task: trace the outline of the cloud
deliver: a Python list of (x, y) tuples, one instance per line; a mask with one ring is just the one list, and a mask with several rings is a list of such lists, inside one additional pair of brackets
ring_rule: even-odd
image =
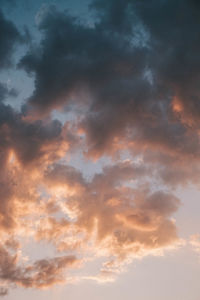
[[(48, 164), (46, 168), (38, 166), (36, 173), (28, 168), (22, 169), (22, 163), (15, 161), (12, 156), (9, 161), (10, 167), (6, 168), (8, 180), (4, 185), (6, 192), (2, 194), (0, 235), (5, 246), (1, 246), (1, 270), (0, 275), (2, 282), (10, 288), (14, 285), (26, 287), (41, 288), (64, 282), (62, 274), (68, 267), (77, 268), (81, 262), (76, 255), (81, 255), (84, 262), (100, 257), (105, 259), (95, 278), (107, 280), (123, 271), (125, 266), (135, 259), (148, 255), (156, 255), (171, 247), (176, 248), (179, 243), (175, 224), (171, 217), (179, 207), (179, 199), (169, 193), (161, 191), (151, 192), (147, 184), (141, 182), (148, 176), (150, 170), (127, 161), (105, 167), (102, 172), (97, 174), (90, 180), (85, 179), (82, 173), (71, 166), (58, 163)], [(51, 244), (61, 256), (47, 259), (40, 259), (30, 264), (28, 260), (20, 264), (20, 253), (24, 251), (21, 243), (10, 240), (4, 241), (11, 235), (17, 235), (23, 239), (32, 236), (34, 243), (41, 242)]]
[[(28, 72), (35, 74), (35, 90), (28, 103), (27, 110), (30, 105), (37, 108), (39, 113), (49, 113), (52, 109), (61, 107), (74, 102), (85, 107), (80, 125), (87, 138), (87, 151), (90, 156), (98, 158), (104, 154), (110, 155), (122, 149), (132, 149), (135, 153), (147, 148), (154, 149), (158, 152), (166, 152), (176, 160), (181, 155), (188, 155), (187, 160), (194, 152), (198, 157), (198, 131), (190, 128), (196, 126), (197, 103), (198, 95), (198, 60), (199, 44), (195, 32), (199, 25), (198, 14), (195, 8), (196, 3), (185, 1), (181, 4), (182, 17), (177, 17), (177, 13), (180, 9), (180, 4), (169, 0), (158, 3), (154, 1), (137, 3), (130, 1), (95, 1), (92, 6), (98, 16), (93, 27), (81, 23), (75, 18), (65, 13), (59, 12), (52, 6), (46, 8), (39, 25), (39, 29), (42, 33), (42, 41), (38, 46), (28, 52), (22, 59), (19, 65)], [(187, 19), (193, 16), (189, 28)], [(181, 108), (177, 109), (177, 100), (181, 103)], [(76, 107), (74, 112), (76, 116)]]
[[(101, 87), (116, 78), (134, 76), (134, 73), (140, 73), (145, 64), (143, 52), (133, 48), (126, 39), (120, 40), (123, 37), (111, 35), (106, 29), (102, 28), (97, 25), (93, 28), (78, 23), (78, 20), (66, 14), (58, 12), (54, 7), (50, 7), (48, 11), (44, 15), (39, 27), (43, 35), (42, 44), (35, 49), (31, 49), (22, 59), (19, 66), (24, 68), (27, 72), (35, 74), (35, 90), (33, 95), (30, 99), (30, 103), (39, 106), (40, 110), (48, 110), (53, 107), (58, 107), (64, 102), (69, 102), (70, 98), (77, 98), (76, 95), (83, 89), (89, 89), (96, 94)], [(129, 65), (132, 58), (133, 64)]]
[(199, 234), (195, 234), (191, 236), (190, 239), (190, 244), (194, 250), (195, 252), (199, 253), (200, 251), (200, 238)]
[(1, 10), (0, 12), (0, 60), (0, 68), (7, 68), (11, 66), (11, 55), (13, 51), (15, 46), (22, 40), (21, 36), (19, 32), (12, 22), (6, 19), (5, 18)]
[(68, 256), (56, 257), (49, 259), (36, 260), (33, 264), (28, 264), (26, 267), (18, 265), (18, 254), (12, 254), (6, 249), (1, 245), (0, 250), (1, 255), (0, 262), (0, 275), (1, 281), (5, 287), (2, 287), (1, 295), (3, 296), (7, 294), (7, 290), (10, 286), (17, 285), (22, 286), (26, 288), (46, 288), (53, 285), (53, 284), (57, 284), (65, 281), (63, 272), (71, 268), (79, 262), (74, 256)]
[[(101, 258), (102, 262), (97, 274), (82, 277), (99, 281), (110, 281), (135, 259), (150, 255), (160, 255), (167, 249), (176, 249), (180, 242), (173, 217), (180, 205), (180, 200), (172, 194), (172, 188), (190, 183), (199, 184), (199, 59), (199, 14), (196, 1), (133, 1), (97, 0), (92, 3), (94, 23), (88, 25), (65, 12), (60, 12), (53, 6), (44, 6), (37, 18), (37, 25), (42, 37), (30, 46), (17, 65), (29, 75), (33, 75), (34, 91), (19, 112), (4, 102), (8, 96), (17, 96), (0, 82), (0, 201), (0, 277), (3, 282), (0, 291), (2, 296), (7, 294), (8, 289), (16, 285), (28, 288), (45, 288), (64, 281), (65, 272), (91, 260)], [(0, 14), (1, 29), (0, 64), (1, 71), (10, 68), (15, 47), (21, 40), (21, 35), (12, 23)], [(34, 244), (45, 243), (54, 249), (56, 256), (36, 260), (32, 262), (21, 259), (20, 254), (23, 250), (23, 240), (30, 236)], [(83, 156), (83, 160), (93, 166), (94, 160), (103, 159), (106, 165), (99, 172), (94, 168), (92, 176), (86, 177), (87, 167), (80, 169), (74, 167), (77, 153)], [(65, 121), (55, 120), (51, 115), (58, 115), (58, 110), (63, 113)], [(198, 248), (196, 238), (192, 243)], [(16, 243), (9, 239), (16, 236)], [(126, 155), (130, 160), (121, 160)]]
[[(50, 242), (52, 237), (52, 241), (60, 251), (74, 249), (88, 249), (88, 252), (94, 251), (97, 256), (102, 256), (113, 257), (114, 263), (121, 262), (122, 266), (125, 261), (141, 256), (161, 250), (168, 246), (178, 244), (178, 239), (174, 222), (170, 219), (171, 215), (179, 208), (179, 200), (171, 194), (160, 191), (152, 193), (147, 188), (140, 186), (141, 178), (144, 174), (144, 169), (133, 165), (128, 162), (124, 162), (115, 166), (106, 167), (102, 173), (94, 176), (92, 180), (88, 182), (84, 180), (80, 173), (70, 167), (57, 165), (46, 174), (44, 182), (50, 187), (49, 191), (56, 202), (60, 207), (68, 216), (68, 221), (57, 222), (56, 219), (41, 220), (37, 236), (40, 240), (45, 239)], [(136, 189), (126, 185), (131, 181), (135, 181)], [(92, 241), (92, 249), (87, 247)]]

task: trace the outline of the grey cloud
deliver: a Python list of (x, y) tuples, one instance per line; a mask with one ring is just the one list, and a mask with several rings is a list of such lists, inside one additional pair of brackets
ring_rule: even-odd
[(10, 66), (12, 62), (11, 57), (11, 55), (17, 43), (19, 43), (21, 40), (21, 36), (19, 32), (12, 22), (6, 19), (5, 18), (1, 10), (0, 13), (0, 68), (6, 68)]

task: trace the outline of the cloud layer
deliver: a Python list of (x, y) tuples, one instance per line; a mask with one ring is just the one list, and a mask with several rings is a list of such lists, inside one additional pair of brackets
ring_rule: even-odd
[[(173, 188), (191, 183), (199, 185), (200, 164), (199, 129), (199, 56), (200, 46), (198, 34), (200, 28), (199, 7), (198, 1), (166, 1), (96, 0), (90, 4), (91, 13), (90, 22), (84, 22), (52, 6), (43, 6), (37, 16), (37, 29), (41, 35), (41, 39), (29, 41), (19, 58), (16, 47), (23, 47), (27, 37), (0, 11), (0, 70), (2, 74), (6, 69), (16, 67), (15, 72), (23, 72), (34, 79), (34, 91), (18, 111), (6, 102), (9, 97), (17, 97), (17, 92), (2, 81), (0, 83), (0, 255), (0, 295), (6, 295), (9, 288), (20, 286), (26, 288), (46, 288), (54, 284), (87, 278), (110, 282), (134, 259), (149, 255), (161, 255), (165, 249), (175, 249), (180, 243), (173, 215), (180, 207), (180, 200), (173, 195)], [(55, 256), (34, 259), (26, 258), (24, 251), (26, 239), (31, 239), (36, 246), (42, 243), (53, 249)], [(97, 274), (73, 275), (72, 269), (83, 268), (92, 259), (102, 261)], [(77, 156), (84, 157), (85, 169), (75, 162)], [(105, 160), (100, 171), (94, 168), (97, 160)], [(87, 176), (87, 164), (93, 167), (92, 176)], [(64, 119), (57, 120), (53, 115), (59, 119), (59, 113), (64, 114)]]

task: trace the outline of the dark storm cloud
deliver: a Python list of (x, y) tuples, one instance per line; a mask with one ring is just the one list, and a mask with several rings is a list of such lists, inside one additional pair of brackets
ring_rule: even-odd
[(133, 10), (130, 9), (133, 2), (134, 1), (128, 0), (124, 0), (126, 1), (120, 0), (116, 1), (110, 0), (111, 1), (101, 0), (95, 0), (90, 4), (90, 8), (95, 10), (101, 26), (105, 27), (110, 30), (115, 32), (122, 33), (126, 35), (128, 35), (132, 34), (134, 30), (133, 25), (136, 25), (137, 20)]
[(6, 19), (3, 14), (1, 10), (0, 11), (0, 68), (6, 68), (10, 66), (12, 61), (11, 59), (11, 55), (17, 43), (18, 43), (23, 40), (19, 32), (12, 22)]
[(35, 160), (37, 161), (41, 156), (45, 155), (45, 151), (44, 146), (57, 141), (61, 143), (62, 138), (61, 135), (62, 130), (62, 126), (60, 122), (55, 120), (46, 123), (40, 120), (31, 122), (27, 122), (22, 118), (21, 114), (17, 113), (8, 105), (1, 104), (0, 109), (0, 126), (1, 138), (0, 147), (6, 151), (5, 149), (14, 150), (21, 162), (27, 163)]
[(18, 94), (17, 90), (13, 88), (12, 89), (8, 89), (7, 85), (3, 83), (0, 82), (0, 102), (4, 101), (4, 99), (5, 101), (7, 97), (11, 97), (15, 98)]
[(199, 38), (200, 26), (200, 8), (198, 2), (186, 0), (184, 1), (140, 1), (136, 6), (141, 19), (151, 36), (151, 44), (154, 56), (152, 58), (152, 68), (154, 68), (156, 78), (167, 88), (172, 90), (173, 94), (179, 98), (183, 106), (182, 116), (191, 120), (192, 125), (199, 125), (198, 116), (199, 118), (199, 99), (200, 93), (199, 86), (200, 74), (199, 76), (200, 62), (199, 52), (200, 50), (200, 42)]
[[(196, 2), (186, 1), (120, 1), (95, 1), (92, 5), (98, 17), (95, 23), (90, 27), (81, 23), (76, 19), (51, 7), (42, 13), (39, 28), (42, 32), (43, 37), (40, 45), (30, 51), (22, 59), (20, 64), (27, 72), (35, 74), (35, 90), (28, 103), (37, 107), (40, 112), (48, 112), (53, 108), (59, 107), (73, 100), (80, 101), (78, 93), (82, 90), (88, 91), (91, 101), (87, 108), (88, 112), (81, 125), (86, 132), (88, 140), (89, 151), (90, 155), (98, 156), (105, 152), (109, 152), (111, 148), (115, 148), (115, 140), (125, 136), (134, 141), (135, 137), (148, 142), (150, 135), (159, 143), (165, 145), (169, 148), (174, 144), (177, 148), (181, 137), (187, 138), (189, 134), (186, 124), (193, 125), (194, 120), (198, 119), (199, 75), (199, 48), (198, 29), (200, 25), (198, 16), (199, 12)], [(177, 115), (175, 101), (181, 102), (182, 109)], [(172, 115), (171, 110), (175, 107)], [(149, 136), (150, 127), (152, 131)], [(138, 137), (141, 131), (142, 136)]]
[[(144, 93), (144, 86), (136, 84), (142, 96), (143, 101), (138, 101), (139, 112), (137, 109), (137, 116), (134, 115), (136, 102), (131, 99), (128, 111), (124, 111), (126, 106), (125, 95), (130, 91), (130, 97), (135, 98), (135, 92), (137, 88), (133, 88), (133, 93), (128, 87), (122, 91), (124, 98), (120, 101), (121, 106), (117, 107), (120, 95), (119, 90), (119, 86), (115, 80), (115, 91), (113, 88), (111, 96), (116, 100), (110, 107), (110, 97), (103, 107), (99, 112), (98, 117), (96, 115), (89, 117), (88, 131), (94, 146), (99, 149), (99, 145), (108, 140), (112, 142), (112, 134), (109, 135), (109, 130), (116, 135), (116, 126), (119, 124), (120, 129), (127, 128), (130, 124), (133, 132), (135, 126), (139, 129), (136, 135), (139, 135), (141, 130), (143, 131), (144, 143), (150, 141), (156, 140), (160, 143), (175, 150), (182, 139), (183, 148), (190, 143), (190, 132), (180, 124), (175, 124), (175, 119), (171, 119), (169, 102), (174, 103), (175, 114), (178, 109), (176, 123), (182, 122), (185, 126), (199, 127), (199, 78), (200, 61), (199, 54), (200, 48), (199, 37), (200, 27), (199, 8), (196, 2), (190, 1), (116, 1), (95, 1), (95, 7), (100, 9), (102, 18), (100, 22), (102, 26), (106, 26), (113, 32), (122, 32), (126, 34), (128, 30), (123, 27), (131, 20), (130, 17), (133, 12), (139, 19), (148, 37), (148, 49), (145, 49), (148, 54), (146, 62), (147, 69), (151, 70), (154, 90), (153, 96), (151, 90), (147, 92), (146, 98), (142, 93)], [(134, 87), (135, 79), (130, 82), (130, 87)], [(106, 128), (101, 136), (101, 130), (105, 127)], [(187, 143), (183, 142), (185, 138), (189, 139)], [(177, 103), (174, 100), (174, 96), (178, 98)], [(126, 120), (123, 124), (121, 123), (124, 118)], [(198, 142), (198, 133), (195, 138)], [(100, 128), (100, 135), (97, 133)], [(192, 136), (196, 134), (192, 131)], [(101, 87), (104, 91), (105, 86)], [(176, 131), (179, 127), (179, 133)], [(152, 133), (148, 132), (152, 129)], [(169, 140), (173, 141), (173, 145)], [(144, 78), (142, 82), (144, 85)]]
[(27, 72), (35, 74), (35, 91), (29, 102), (38, 106), (43, 110), (58, 106), (64, 102), (69, 101), (70, 97), (77, 93), (80, 89), (89, 88), (91, 92), (96, 94), (101, 87), (116, 80), (125, 79), (134, 76), (140, 75), (145, 65), (145, 57), (143, 51), (139, 51), (131, 46), (129, 41), (121, 36), (112, 34), (97, 24), (92, 28), (79, 24), (77, 20), (63, 13), (59, 13), (53, 8), (49, 8), (49, 11), (45, 13), (39, 27), (43, 34), (43, 38), (40, 47), (29, 52), (20, 62), (20, 66), (25, 68)]

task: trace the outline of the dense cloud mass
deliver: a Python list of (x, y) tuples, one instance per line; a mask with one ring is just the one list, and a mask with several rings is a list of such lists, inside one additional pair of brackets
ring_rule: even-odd
[(2, 12), (0, 10), (0, 68), (6, 68), (10, 66), (11, 62), (11, 55), (14, 48), (17, 43), (19, 43), (22, 38), (20, 35), (19, 31), (17, 29), (13, 24), (13, 23), (5, 19), (5, 18)]
[[(191, 183), (199, 185), (200, 164), (199, 123), (200, 38), (200, 7), (198, 1), (150, 0), (95, 0), (90, 5), (91, 15), (88, 22), (84, 22), (66, 12), (59, 11), (55, 6), (43, 6), (35, 18), (41, 37), (30, 42), (21, 56), (16, 55), (16, 46), (22, 46), (26, 38), (4, 14), (0, 11), (0, 74), (9, 68), (33, 77), (34, 89), (19, 111), (5, 101), (10, 97), (17, 98), (17, 92), (2, 81), (0, 85), (0, 281), (0, 296), (6, 296), (9, 288), (19, 286), (26, 288), (46, 288), (54, 284), (71, 282), (82, 279), (93, 279), (99, 281), (111, 281), (135, 259), (150, 255), (161, 255), (165, 249), (174, 249), (181, 245), (173, 215), (180, 207), (180, 200), (172, 194), (174, 188)], [(44, 244), (53, 249), (55, 256), (35, 259), (27, 258), (23, 251), (28, 238), (36, 245)], [(102, 264), (97, 274), (83, 275), (72, 275), (69, 270), (84, 267), (92, 256), (94, 260), (102, 259)], [(88, 176), (86, 167), (79, 166), (76, 162), (77, 154), (93, 167), (93, 174)], [(97, 160), (105, 160), (101, 171), (94, 169)], [(198, 241), (194, 237), (191, 243), (199, 249)], [(65, 116), (64, 120), (56, 120), (60, 113)], [(16, 66), (12, 57), (18, 58)]]

